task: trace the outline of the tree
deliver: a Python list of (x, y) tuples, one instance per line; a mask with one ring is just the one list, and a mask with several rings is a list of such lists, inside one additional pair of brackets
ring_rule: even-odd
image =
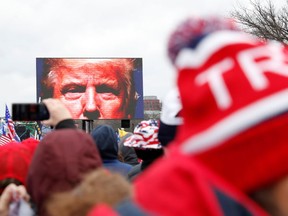
[(236, 19), (236, 22), (240, 24), (244, 31), (256, 36), (262, 39), (275, 40), (283, 43), (288, 44), (288, 0), (286, 1), (286, 5), (280, 9), (276, 9), (275, 5), (272, 2), (272, 0), (267, 0), (263, 5), (263, 1), (259, 0), (250, 0), (251, 8), (248, 8), (240, 4), (239, 7), (234, 9), (231, 13), (232, 18)]

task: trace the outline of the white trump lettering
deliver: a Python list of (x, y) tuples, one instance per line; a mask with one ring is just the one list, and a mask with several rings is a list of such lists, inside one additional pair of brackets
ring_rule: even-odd
[(277, 74), (288, 77), (288, 70), (287, 59), (285, 59), (285, 55), (283, 53), (281, 46), (276, 44), (272, 44), (269, 46), (259, 47), (243, 51), (238, 54), (237, 59), (247, 78), (249, 82), (254, 90), (262, 90), (268, 87), (269, 83), (267, 78), (264, 73), (268, 71)]
[(217, 105), (220, 109), (226, 109), (231, 105), (232, 101), (229, 91), (223, 79), (223, 78), (222, 74), (232, 69), (234, 64), (233, 60), (229, 58), (227, 58), (214, 65), (202, 73), (198, 75), (195, 79), (195, 81), (198, 85), (202, 85), (206, 83), (208, 84), (216, 101)]

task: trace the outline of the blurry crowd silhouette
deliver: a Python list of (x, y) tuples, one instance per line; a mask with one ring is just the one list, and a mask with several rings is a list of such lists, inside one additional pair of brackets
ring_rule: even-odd
[(40, 141), (30, 138), (19, 143), (13, 142), (0, 147), (0, 215), (27, 215), (60, 216), (85, 215), (91, 216), (104, 215), (110, 216), (123, 215), (158, 215), (241, 216), (288, 215), (288, 167), (286, 163), (288, 155), (287, 135), (288, 125), (288, 47), (277, 42), (260, 40), (239, 30), (234, 21), (226, 18), (211, 16), (205, 17), (192, 17), (181, 23), (169, 37), (168, 48), (168, 55), (177, 75), (176, 85), (171, 88), (163, 102), (163, 107), (159, 121), (152, 119), (140, 121), (132, 133), (127, 133), (118, 141), (114, 129), (108, 125), (100, 125), (94, 128), (90, 134), (76, 128), (71, 115), (65, 106), (58, 99), (48, 99), (42, 100), (49, 110), (50, 118), (42, 123), (55, 128)]

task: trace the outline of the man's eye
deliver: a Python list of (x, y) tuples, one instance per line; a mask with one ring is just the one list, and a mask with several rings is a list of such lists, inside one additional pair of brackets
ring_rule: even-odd
[(85, 91), (86, 88), (82, 86), (66, 86), (68, 87), (64, 87), (61, 92), (64, 97), (68, 99), (76, 99), (80, 97), (81, 97), (82, 94), (86, 92)]
[(61, 92), (63, 95), (69, 93), (84, 93), (85, 91), (85, 87), (81, 86), (71, 86), (67, 87), (64, 87), (61, 91)]
[(109, 93), (113, 94), (117, 96), (119, 95), (119, 90), (114, 88), (110, 86), (104, 85), (100, 85), (102, 86), (97, 86), (96, 88), (96, 92), (99, 93)]

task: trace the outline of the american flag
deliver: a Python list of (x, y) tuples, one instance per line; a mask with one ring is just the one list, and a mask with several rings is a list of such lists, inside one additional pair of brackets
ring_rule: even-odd
[(7, 143), (11, 142), (11, 141), (9, 137), (5, 135), (1, 135), (0, 140), (0, 146), (6, 145)]
[(6, 104), (5, 115), (5, 117), (6, 123), (8, 127), (8, 132), (7, 136), (12, 140), (18, 141), (19, 142), (21, 141), (15, 130), (14, 123), (11, 118), (11, 116), (8, 108)]
[(8, 130), (6, 122), (2, 119), (1, 120), (1, 131), (0, 142), (0, 146), (2, 146), (12, 141), (10, 137), (6, 134), (8, 134), (7, 131)]

